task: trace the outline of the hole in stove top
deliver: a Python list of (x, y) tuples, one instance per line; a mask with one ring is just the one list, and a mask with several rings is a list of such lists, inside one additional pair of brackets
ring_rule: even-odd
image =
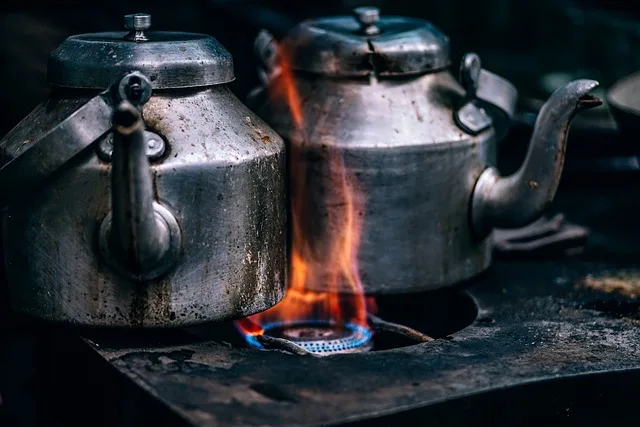
[[(463, 329), (473, 323), (478, 313), (476, 304), (473, 298), (466, 292), (449, 293), (445, 292), (426, 292), (428, 293), (385, 296), (376, 299), (378, 311), (375, 315), (384, 320), (409, 327), (436, 339), (450, 339), (450, 335)], [(399, 335), (387, 332), (379, 332), (374, 335), (374, 350), (386, 350), (415, 344), (416, 342)]]
[[(376, 296), (377, 313), (376, 317), (385, 321), (410, 328), (435, 339), (451, 339), (451, 335), (463, 329), (473, 323), (477, 317), (478, 310), (474, 299), (465, 291), (437, 291), (411, 294)], [(232, 321), (215, 324), (205, 325), (188, 330), (202, 339), (226, 343), (238, 348), (245, 348), (249, 347), (244, 339), (235, 328)], [(373, 338), (373, 351), (389, 350), (418, 344), (418, 342), (401, 334), (386, 330), (378, 330), (374, 327), (375, 332)]]

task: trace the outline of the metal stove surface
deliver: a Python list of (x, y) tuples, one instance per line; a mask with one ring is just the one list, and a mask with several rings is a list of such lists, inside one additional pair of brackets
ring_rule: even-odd
[[(291, 355), (283, 352), (234, 347), (224, 342), (196, 341), (173, 345), (133, 345), (107, 339), (85, 338), (97, 354), (187, 424), (196, 426), (291, 425), (309, 426), (350, 424), (375, 419), (381, 425), (403, 419), (402, 424), (459, 425), (511, 425), (497, 423), (509, 413), (506, 402), (502, 413), (483, 419), (465, 405), (452, 408), (450, 403), (493, 393), (498, 401), (511, 402), (518, 389), (551, 384), (566, 384), (573, 394), (581, 392), (593, 401), (582, 408), (597, 407), (613, 389), (625, 404), (640, 397), (640, 362), (640, 303), (633, 299), (583, 288), (577, 285), (587, 276), (621, 272), (640, 252), (634, 252), (639, 227), (632, 221), (623, 222), (623, 217), (636, 203), (628, 198), (628, 188), (604, 191), (591, 208), (574, 213), (574, 217), (585, 222), (599, 217), (599, 205), (617, 217), (618, 226), (626, 228), (617, 235), (594, 229), (590, 248), (582, 258), (562, 261), (496, 262), (491, 270), (465, 290), (476, 302), (479, 314), (469, 326), (447, 337), (428, 343), (381, 351), (320, 357)], [(609, 425), (627, 425), (622, 413), (604, 410), (598, 412)], [(567, 206), (583, 206), (594, 197), (591, 188), (588, 192), (565, 200)], [(559, 410), (569, 426), (573, 409), (570, 398)], [(559, 388), (553, 386), (538, 393), (540, 399), (558, 392)], [(536, 412), (544, 413), (545, 407), (536, 408), (541, 399), (526, 403)], [(432, 410), (446, 407), (450, 409), (436, 419)], [(402, 413), (415, 415), (416, 422), (400, 417)], [(631, 405), (624, 414), (628, 417), (634, 410)], [(587, 417), (587, 421), (598, 422), (599, 418)]]

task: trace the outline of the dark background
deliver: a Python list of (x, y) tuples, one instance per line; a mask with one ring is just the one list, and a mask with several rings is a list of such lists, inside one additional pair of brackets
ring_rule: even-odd
[(237, 80), (233, 84), (234, 90), (242, 99), (257, 81), (251, 44), (260, 28), (266, 27), (278, 36), (300, 20), (314, 16), (349, 13), (353, 7), (368, 4), (379, 6), (383, 13), (418, 17), (432, 21), (451, 37), (454, 65), (465, 51), (475, 51), (481, 54), (485, 68), (501, 73), (516, 83), (522, 94), (545, 97), (549, 91), (571, 78), (586, 76), (600, 80), (604, 86), (640, 68), (640, 56), (637, 52), (640, 41), (637, 0), (618, 1), (608, 0), (540, 0), (533, 2), (502, 0), (372, 0), (368, 2), (353, 0), (298, 1), (294, 0), (185, 0), (178, 2), (138, 1), (81, 1), (23, 2), (5, 0), (0, 7), (0, 85), (0, 103), (5, 105), (0, 122), (0, 135), (4, 134), (46, 96), (48, 90), (45, 77), (47, 55), (66, 37), (76, 33), (115, 30), (122, 29), (122, 16), (127, 13), (147, 12), (153, 15), (153, 29), (205, 32), (213, 35), (227, 47), (234, 56)]
[[(348, 13), (354, 7), (366, 4), (380, 6), (382, 13), (417, 17), (431, 21), (451, 37), (453, 64), (457, 63), (464, 52), (475, 51), (481, 55), (484, 67), (514, 81), (524, 99), (544, 99), (557, 87), (574, 78), (589, 77), (601, 81), (600, 96), (618, 79), (640, 69), (640, 0), (590, 0), (399, 0), (387, 1), (325, 0), (321, 1), (269, 0), (261, 1), (219, 0), (167, 2), (151, 1), (61, 1), (39, 2), (4, 0), (0, 5), (0, 138), (47, 96), (46, 67), (48, 54), (68, 35), (86, 32), (121, 30), (123, 14), (148, 11), (153, 17), (152, 29), (203, 32), (214, 36), (234, 55), (236, 80), (231, 87), (242, 100), (258, 82), (252, 48), (254, 37), (261, 28), (267, 28), (277, 36), (283, 34), (300, 20), (317, 16)], [(0, 427), (11, 426), (60, 425), (48, 417), (52, 409), (40, 403), (48, 400), (51, 390), (42, 387), (43, 382), (52, 380), (48, 376), (55, 361), (48, 356), (52, 347), (65, 348), (50, 330), (14, 319), (6, 306), (6, 292), (0, 280)], [(100, 383), (99, 372), (83, 372), (84, 366), (69, 366), (82, 360), (78, 355), (61, 358), (69, 369), (95, 376), (95, 382)], [(88, 399), (100, 399), (100, 395), (89, 395)], [(95, 425), (89, 417), (85, 425)], [(122, 401), (133, 398), (122, 394)]]

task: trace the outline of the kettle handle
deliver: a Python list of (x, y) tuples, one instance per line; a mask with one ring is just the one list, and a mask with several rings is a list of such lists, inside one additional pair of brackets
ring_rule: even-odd
[(258, 62), (258, 72), (261, 83), (266, 88), (274, 78), (279, 73), (278, 60), (279, 47), (274, 36), (268, 31), (263, 29), (259, 32), (254, 41), (254, 53)]
[(94, 143), (111, 130), (114, 107), (118, 101), (125, 99), (134, 104), (141, 105), (147, 102), (151, 94), (151, 86), (143, 87), (130, 94), (131, 88), (126, 82), (132, 81), (128, 77), (136, 73), (130, 73), (117, 80), (106, 90), (93, 97), (74, 112), (45, 133), (43, 137), (35, 141), (21, 141), (15, 138), (11, 141), (12, 131), (0, 142), (0, 199), (4, 205), (28, 193), (24, 189), (32, 189), (42, 182), (90, 145)]
[(518, 94), (517, 89), (507, 80), (482, 68), (480, 58), (476, 53), (466, 53), (462, 59), (460, 69), (460, 81), (466, 91), (466, 94), (460, 106), (454, 113), (455, 122), (467, 133), (476, 135), (493, 126), (498, 140), (503, 138), (515, 113)]
[(279, 47), (274, 36), (268, 31), (263, 29), (259, 32), (254, 41), (254, 52), (257, 62), (257, 70), (260, 83), (247, 95), (246, 104), (250, 109), (256, 109), (263, 100), (267, 89), (272, 81), (277, 77), (280, 72), (280, 68), (278, 62)]

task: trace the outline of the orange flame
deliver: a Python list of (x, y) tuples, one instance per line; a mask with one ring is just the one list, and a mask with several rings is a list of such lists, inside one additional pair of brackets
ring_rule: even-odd
[[(289, 285), (286, 295), (280, 303), (266, 311), (238, 321), (236, 325), (247, 335), (261, 335), (264, 331), (263, 326), (274, 323), (287, 324), (309, 321), (322, 321), (337, 325), (348, 323), (367, 327), (367, 305), (371, 308), (376, 306), (372, 299), (365, 299), (358, 271), (357, 257), (361, 234), (364, 198), (352, 174), (345, 165), (342, 154), (328, 144), (323, 146), (323, 168), (324, 207), (328, 216), (325, 220), (321, 238), (312, 237), (305, 229), (305, 222), (319, 213), (309, 206), (307, 188), (308, 166), (303, 152), (305, 145), (305, 124), (303, 107), (288, 57), (284, 49), (280, 49), (279, 75), (270, 90), (270, 96), (288, 105), (295, 137), (290, 141), (292, 240)], [(349, 292), (338, 292), (346, 286)]]

